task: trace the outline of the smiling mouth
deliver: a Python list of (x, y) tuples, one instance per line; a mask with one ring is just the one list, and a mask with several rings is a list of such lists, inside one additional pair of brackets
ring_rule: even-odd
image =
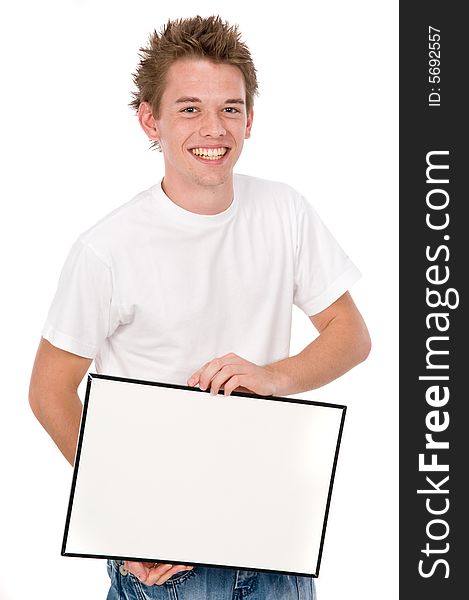
[(191, 148), (190, 152), (196, 157), (200, 159), (211, 161), (215, 161), (219, 160), (227, 154), (230, 149), (226, 147), (208, 148), (202, 147)]

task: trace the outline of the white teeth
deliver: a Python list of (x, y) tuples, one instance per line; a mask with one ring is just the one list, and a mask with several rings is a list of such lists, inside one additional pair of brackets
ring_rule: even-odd
[(206, 148), (200, 147), (198, 148), (193, 148), (192, 151), (193, 154), (210, 160), (215, 160), (226, 154), (227, 148), (223, 147), (215, 148)]

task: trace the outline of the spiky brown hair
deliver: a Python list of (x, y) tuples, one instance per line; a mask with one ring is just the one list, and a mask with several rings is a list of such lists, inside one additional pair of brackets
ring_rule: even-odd
[(154, 116), (158, 118), (161, 98), (164, 91), (167, 72), (175, 61), (182, 58), (205, 58), (217, 63), (224, 63), (238, 67), (243, 74), (246, 91), (246, 107), (248, 111), (252, 109), (258, 90), (256, 71), (248, 47), (241, 40), (237, 25), (231, 25), (217, 16), (204, 17), (196, 16), (191, 18), (171, 20), (158, 32), (156, 30), (149, 36), (148, 45), (139, 49), (140, 60), (135, 73), (132, 76), (137, 91), (132, 92), (133, 99), (129, 104), (137, 113), (141, 102), (147, 102), (151, 105)]

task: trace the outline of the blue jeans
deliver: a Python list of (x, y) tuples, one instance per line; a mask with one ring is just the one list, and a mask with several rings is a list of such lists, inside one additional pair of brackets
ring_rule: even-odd
[(123, 575), (119, 570), (120, 562), (108, 561), (108, 572), (111, 579), (111, 586), (106, 600), (291, 600), (316, 600), (314, 578), (218, 568), (195, 567), (190, 571), (181, 572), (174, 575), (162, 585), (146, 586), (130, 573)]

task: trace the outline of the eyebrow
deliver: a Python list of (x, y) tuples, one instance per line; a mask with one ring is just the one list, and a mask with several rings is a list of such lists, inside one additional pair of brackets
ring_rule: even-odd
[[(200, 103), (202, 102), (201, 98), (184, 96), (184, 97), (177, 98), (176, 103)], [(235, 98), (233, 99), (229, 99), (225, 100), (225, 104), (240, 104), (244, 105), (245, 103), (244, 99), (239, 98)]]

